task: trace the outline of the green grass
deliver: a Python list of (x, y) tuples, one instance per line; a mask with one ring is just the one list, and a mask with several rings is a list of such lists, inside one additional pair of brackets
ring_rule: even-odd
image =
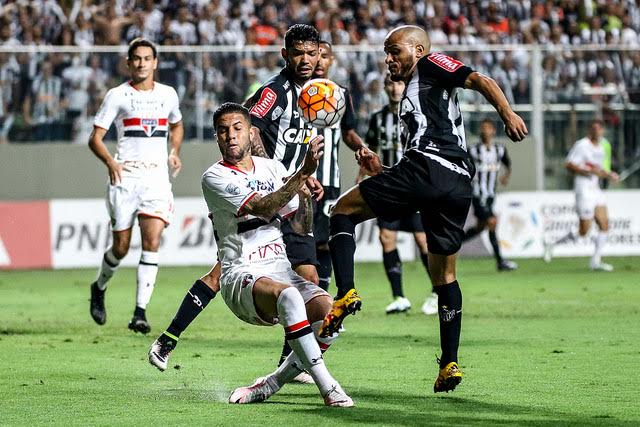
[(384, 309), (391, 297), (381, 264), (359, 264), (355, 275), (364, 300), (364, 310), (346, 323), (347, 331), (325, 356), (329, 368), (358, 405), (353, 409), (325, 408), (314, 386), (290, 384), (264, 404), (240, 406), (225, 403), (231, 390), (273, 370), (281, 347), (282, 329), (249, 326), (236, 319), (217, 297), (184, 335), (171, 360), (171, 369), (161, 373), (146, 363), (146, 351), (158, 332), (168, 325), (187, 288), (206, 268), (162, 268), (148, 315), (154, 329), (149, 337), (132, 334), (126, 328), (134, 304), (135, 270), (125, 268), (114, 277), (107, 294), (108, 323), (101, 328), (88, 317), (88, 283), (94, 276), (94, 270), (0, 272), (0, 425), (268, 425), (498, 425), (638, 425), (640, 421), (640, 263), (637, 258), (614, 258), (615, 273), (590, 273), (585, 259), (559, 259), (548, 266), (537, 260), (522, 261), (518, 272), (497, 274), (490, 260), (460, 259), (459, 276), (465, 298), (460, 362), (466, 376), (456, 392), (436, 395), (431, 390), (437, 370), (434, 354), (439, 353), (438, 319), (422, 315), (419, 308), (428, 290), (420, 264), (405, 264), (405, 291), (415, 306), (409, 315), (385, 316)]

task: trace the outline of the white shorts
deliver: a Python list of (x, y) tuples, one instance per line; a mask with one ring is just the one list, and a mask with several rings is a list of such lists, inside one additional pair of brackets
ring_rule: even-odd
[(112, 231), (122, 231), (132, 227), (137, 216), (141, 215), (160, 219), (165, 222), (165, 226), (169, 225), (172, 218), (174, 207), (173, 195), (171, 189), (171, 183), (166, 179), (159, 179), (155, 180), (147, 178), (143, 179), (123, 176), (119, 185), (113, 185), (109, 184), (107, 192), (107, 207), (111, 220)]
[(280, 283), (291, 285), (298, 289), (301, 294), (305, 304), (315, 297), (325, 295), (330, 296), (328, 293), (318, 286), (304, 279), (292, 270), (271, 273), (258, 270), (254, 272), (250, 272), (250, 267), (233, 268), (223, 274), (220, 283), (221, 287), (220, 292), (226, 304), (238, 318), (250, 324), (262, 326), (271, 326), (278, 323), (278, 319), (264, 319), (260, 317), (256, 311), (253, 295), (253, 288), (255, 283), (258, 279), (266, 277)]
[(578, 215), (581, 220), (593, 220), (595, 213), (595, 208), (599, 206), (606, 206), (604, 192), (598, 189), (594, 191), (576, 193), (576, 208)]

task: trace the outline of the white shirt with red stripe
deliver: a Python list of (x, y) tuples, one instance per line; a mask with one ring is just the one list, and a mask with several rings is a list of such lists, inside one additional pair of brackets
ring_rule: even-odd
[[(584, 169), (603, 169), (605, 156), (604, 149), (601, 143), (594, 144), (587, 136), (577, 141), (571, 149), (566, 159), (566, 161)], [(585, 193), (596, 192), (600, 190), (599, 182), (599, 178), (595, 175), (584, 176), (576, 174), (574, 178), (574, 191), (581, 194)]]
[(287, 257), (280, 227), (281, 220), (294, 214), (298, 207), (298, 196), (296, 196), (280, 210), (273, 219), (261, 219), (243, 212), (243, 207), (258, 194), (263, 197), (283, 187), (283, 180), (289, 175), (280, 161), (253, 156), (254, 169), (249, 172), (243, 171), (223, 161), (214, 164), (203, 173), (202, 182), (203, 194), (209, 210), (215, 230), (218, 248), (218, 255), (224, 276), (226, 269), (237, 267), (250, 267), (252, 272), (261, 270), (272, 272), (285, 271), (291, 268)]
[(94, 120), (94, 126), (108, 130), (112, 123), (116, 126), (118, 143), (115, 160), (125, 165), (124, 174), (139, 176), (159, 172), (167, 174), (168, 170), (168, 160), (167, 139), (169, 131), (169, 124), (175, 124), (181, 121), (182, 117), (177, 93), (172, 87), (156, 82), (151, 90), (141, 91), (132, 86), (131, 82), (126, 82), (108, 91)]

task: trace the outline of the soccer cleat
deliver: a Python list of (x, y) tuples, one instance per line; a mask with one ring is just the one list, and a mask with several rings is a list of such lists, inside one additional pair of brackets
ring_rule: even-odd
[(512, 261), (508, 260), (501, 260), (497, 265), (497, 270), (500, 271), (512, 271), (517, 269), (518, 268), (518, 264)]
[(172, 351), (175, 349), (177, 342), (170, 338), (167, 340), (161, 340), (162, 334), (159, 338), (154, 341), (148, 353), (148, 359), (150, 364), (156, 367), (161, 371), (165, 371), (168, 365), (168, 361)]
[(346, 394), (337, 383), (323, 398), (326, 406), (335, 407), (353, 407), (354, 403), (352, 399)]
[(442, 392), (446, 392), (453, 391), (456, 387), (462, 380), (463, 373), (459, 368), (456, 362), (451, 362), (443, 368), (439, 370), (439, 374), (434, 384), (434, 393)]
[(302, 372), (292, 379), (292, 382), (303, 384), (315, 384), (315, 382), (312, 376), (306, 372)]
[(99, 289), (97, 282), (93, 282), (90, 287), (91, 292), (90, 305), (90, 314), (93, 319), (97, 324), (102, 325), (106, 323), (106, 313), (104, 301), (104, 297), (106, 290)]
[(553, 253), (553, 246), (551, 243), (547, 242), (543, 242), (543, 259), (545, 263), (550, 263), (552, 259)]
[(149, 333), (151, 330), (150, 324), (148, 322), (145, 317), (138, 316), (134, 315), (128, 325), (129, 329), (137, 333), (138, 332), (145, 334)]
[(423, 305), (422, 306), (422, 312), (426, 315), (434, 315), (438, 313), (438, 297), (436, 293), (432, 293), (425, 301)]
[(614, 268), (611, 264), (604, 263), (602, 262), (594, 263), (596, 262), (591, 262), (590, 265), (590, 269), (593, 271), (613, 272)]
[(411, 303), (407, 298), (403, 297), (396, 297), (395, 300), (388, 305), (385, 310), (386, 314), (391, 314), (404, 312), (408, 311), (411, 307)]
[(229, 403), (236, 404), (241, 404), (258, 403), (264, 401), (274, 394), (278, 390), (273, 390), (271, 386), (268, 384), (267, 377), (260, 377), (250, 386), (246, 387), (242, 387), (235, 389), (229, 398)]
[(334, 300), (331, 311), (325, 316), (324, 320), (319, 332), (319, 336), (324, 338), (332, 335), (337, 331), (338, 331), (345, 317), (350, 314), (355, 314), (355, 312), (361, 309), (362, 302), (360, 297), (355, 289), (351, 289), (341, 298), (337, 300)]

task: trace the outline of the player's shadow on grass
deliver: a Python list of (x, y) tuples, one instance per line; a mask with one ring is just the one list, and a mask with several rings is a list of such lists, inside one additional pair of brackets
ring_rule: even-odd
[[(408, 426), (423, 425), (495, 425), (502, 424), (536, 426), (578, 425), (582, 426), (625, 425), (637, 425), (637, 422), (624, 422), (606, 415), (590, 417), (579, 414), (565, 413), (533, 406), (494, 403), (450, 395), (415, 394), (373, 390), (369, 389), (361, 389), (351, 394), (357, 406), (353, 408), (339, 408), (329, 410), (323, 406), (311, 409), (293, 409), (300, 412), (326, 418), (328, 423), (336, 424), (337, 418), (345, 424), (354, 423)], [(363, 407), (358, 407), (359, 402)]]

